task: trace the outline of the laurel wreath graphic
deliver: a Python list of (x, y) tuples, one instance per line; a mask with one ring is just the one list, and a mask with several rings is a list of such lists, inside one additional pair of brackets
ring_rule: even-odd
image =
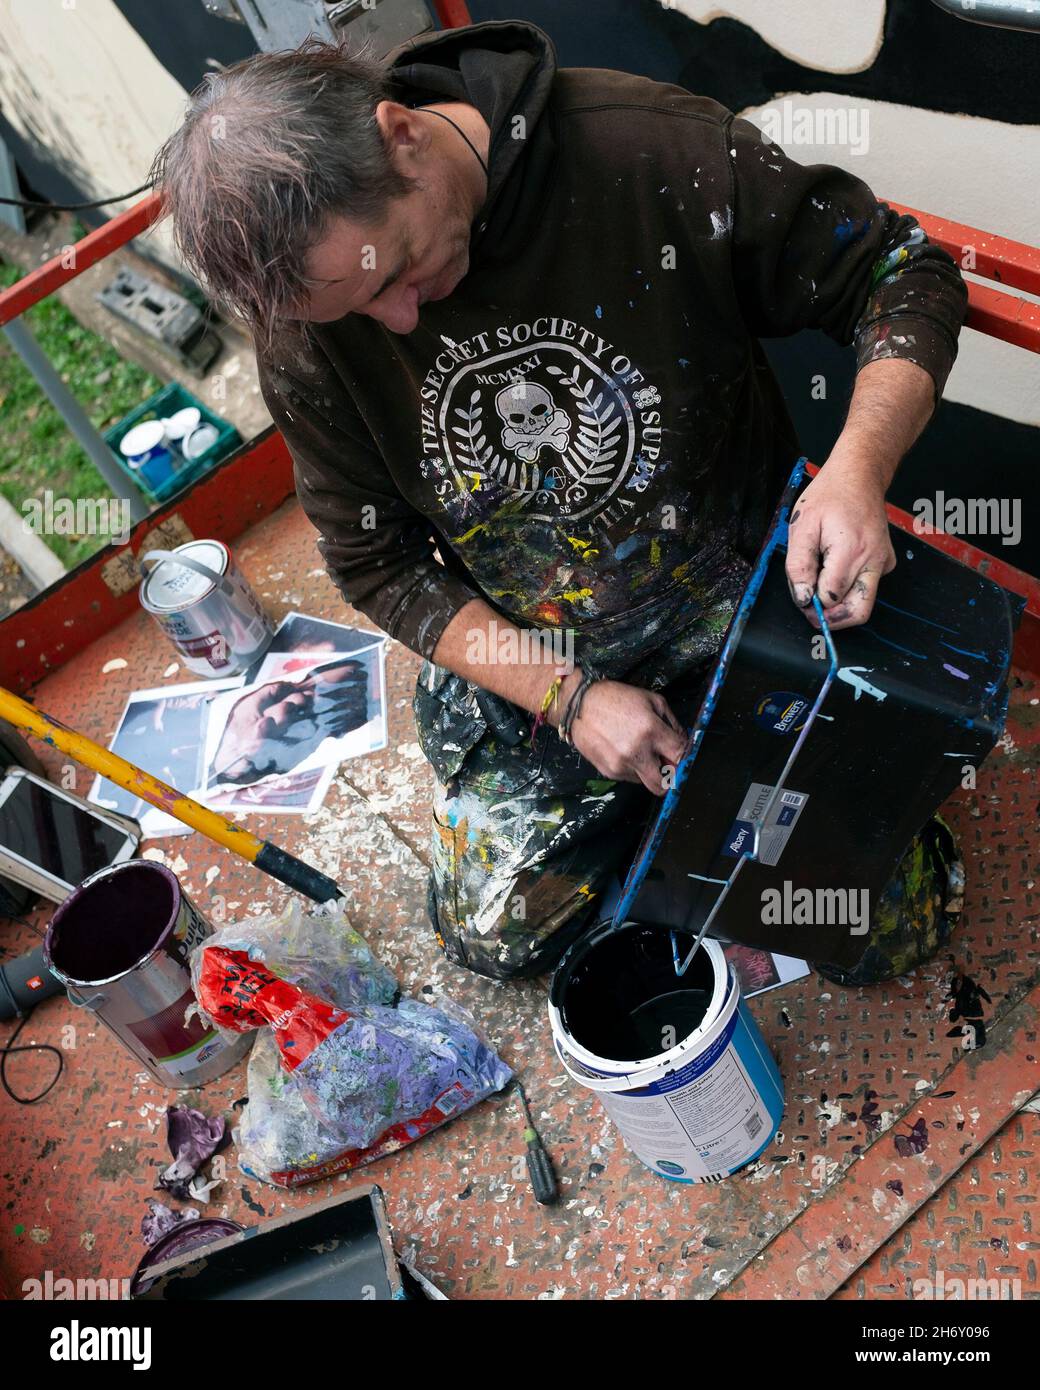
[(479, 389), (470, 393), (468, 409), (456, 406), (453, 413), (460, 423), (451, 427), (461, 471), (481, 478), (490, 477), (526, 499), (535, 498), (539, 504), (572, 505), (585, 499), (590, 488), (607, 486), (612, 481), (624, 417), (616, 402), (607, 397), (594, 378), (580, 379), (578, 367), (568, 376), (561, 367), (547, 366), (548, 372), (567, 388), (575, 404), (579, 424), (568, 449), (560, 459), (571, 479), (565, 488), (545, 487), (546, 472), (539, 464), (501, 456), (488, 441), (483, 421), (483, 407)]

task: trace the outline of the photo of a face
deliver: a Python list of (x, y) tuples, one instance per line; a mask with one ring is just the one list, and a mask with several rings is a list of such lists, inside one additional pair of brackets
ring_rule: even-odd
[(271, 774), (286, 774), (314, 753), (326, 738), (340, 739), (369, 722), (369, 668), (359, 660), (337, 660), (314, 668), (301, 677), (267, 681), (241, 694), (232, 707), (211, 765), (213, 774), (221, 783), (252, 784)]
[[(214, 809), (232, 815), (253, 812), (304, 814), (317, 810), (341, 761), (386, 747), (384, 638), (379, 634), (292, 612), (281, 623), (270, 647), (246, 676), (179, 684), (131, 692), (110, 746), (115, 752)], [(147, 839), (190, 833), (189, 826), (98, 776), (88, 799), (137, 818)]]
[[(206, 728), (213, 699), (220, 693), (237, 687), (241, 680), (236, 679), (200, 682), (131, 692), (111, 745), (111, 750), (181, 791), (190, 794), (199, 786), (203, 774)], [(187, 826), (131, 793), (98, 776), (87, 798), (96, 804), (136, 818), (140, 822), (145, 839), (190, 833)]]
[[(206, 803), (229, 813), (252, 810), (303, 813), (319, 807), (340, 761), (385, 747), (387, 738), (384, 692), (384, 640), (378, 636), (292, 615), (276, 635), (275, 642), (244, 684), (215, 700), (207, 734), (204, 793)], [(348, 650), (329, 650), (335, 638)]]
[(810, 974), (807, 962), (801, 959), (746, 946), (729, 943), (724, 946), (725, 957), (735, 970), (742, 995), (747, 999)]

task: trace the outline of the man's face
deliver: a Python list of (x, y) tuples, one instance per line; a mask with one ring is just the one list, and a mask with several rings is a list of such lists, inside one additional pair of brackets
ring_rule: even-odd
[[(319, 240), (308, 252), (305, 270), (310, 298), (300, 317), (313, 322), (331, 322), (355, 312), (373, 318), (394, 333), (407, 334), (417, 328), (421, 304), (448, 297), (468, 272), (471, 226), (466, 204), (451, 166), (434, 156), (411, 112), (400, 119), (396, 143), (391, 126), (388, 131), (398, 169), (417, 183), (412, 191), (394, 201), (381, 225), (364, 225), (341, 216), (330, 219)], [(408, 132), (415, 126), (418, 138)]]
[(288, 740), (311, 730), (304, 725), (312, 716), (313, 692), (311, 682), (271, 681), (237, 702), (228, 720), (215, 761), (219, 775), (230, 780), (254, 780), (272, 773), (288, 771), (300, 758), (300, 751)]

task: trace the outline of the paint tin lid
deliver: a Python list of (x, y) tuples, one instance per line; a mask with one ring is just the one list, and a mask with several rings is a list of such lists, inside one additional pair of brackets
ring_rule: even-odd
[[(175, 611), (190, 606), (214, 589), (214, 580), (172, 560), (164, 560), (157, 563), (144, 581), (141, 594), (142, 602), (149, 611), (162, 613)], [(221, 543), (213, 540), (198, 540), (179, 546), (173, 553), (178, 555), (182, 554), (204, 565), (218, 575), (223, 575), (227, 567), (228, 554)]]
[(190, 406), (181, 409), (163, 420), (166, 435), (169, 439), (181, 440), (199, 425), (201, 418), (201, 410), (197, 407)]
[(147, 1271), (153, 1267), (209, 1244), (243, 1232), (245, 1228), (238, 1223), (226, 1218), (214, 1217), (201, 1217), (183, 1222), (169, 1230), (153, 1245), (143, 1255), (131, 1280), (129, 1290), (131, 1298), (142, 1296), (151, 1286), (155, 1279), (147, 1277)]
[(198, 424), (186, 434), (182, 441), (182, 449), (186, 459), (193, 461), (199, 458), (217, 443), (219, 436), (219, 432), (216, 427), (206, 421)]
[(129, 459), (139, 458), (146, 455), (163, 444), (165, 437), (164, 425), (158, 420), (149, 420), (132, 427), (123, 437), (119, 446), (121, 453)]

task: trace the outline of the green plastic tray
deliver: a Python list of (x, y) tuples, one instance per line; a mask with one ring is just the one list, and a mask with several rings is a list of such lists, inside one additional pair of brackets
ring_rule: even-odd
[[(153, 501), (160, 502), (207, 472), (243, 442), (237, 429), (210, 410), (179, 383), (171, 383), (142, 403), (103, 434), (122, 472)], [(201, 420), (214, 425), (218, 430), (218, 438), (210, 448), (197, 459), (187, 462), (154, 489), (129, 466), (119, 450), (119, 445), (132, 426), (156, 418), (165, 418), (190, 405), (200, 410)]]

